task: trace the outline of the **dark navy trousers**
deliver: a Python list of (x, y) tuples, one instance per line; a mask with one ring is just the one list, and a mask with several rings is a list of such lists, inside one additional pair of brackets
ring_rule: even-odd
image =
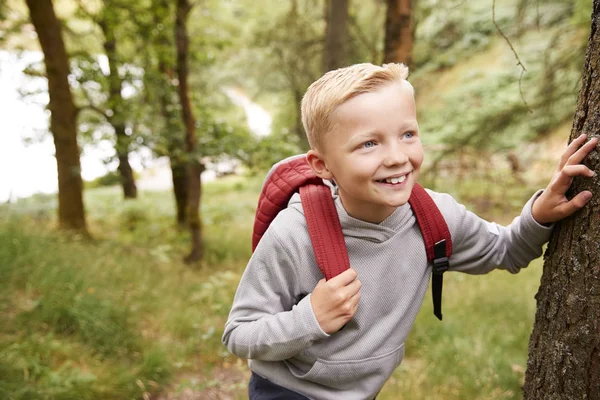
[(307, 397), (275, 384), (264, 378), (252, 372), (248, 388), (249, 398), (251, 400), (309, 400)]

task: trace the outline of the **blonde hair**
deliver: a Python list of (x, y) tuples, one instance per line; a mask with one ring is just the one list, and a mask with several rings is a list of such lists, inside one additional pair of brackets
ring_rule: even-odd
[(317, 149), (321, 147), (323, 138), (333, 127), (333, 122), (332, 114), (338, 106), (351, 98), (363, 93), (372, 92), (388, 83), (404, 81), (408, 76), (408, 67), (399, 63), (390, 63), (379, 66), (368, 63), (362, 63), (330, 71), (309, 86), (302, 100), (301, 106), (302, 122), (311, 148)]

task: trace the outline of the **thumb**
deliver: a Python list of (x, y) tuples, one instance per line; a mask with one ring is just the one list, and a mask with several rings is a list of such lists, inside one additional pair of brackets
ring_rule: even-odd
[(574, 197), (568, 202), (564, 204), (561, 210), (565, 217), (569, 216), (585, 206), (589, 201), (592, 197), (592, 193), (589, 191), (583, 191)]
[(589, 201), (592, 197), (592, 193), (593, 192), (585, 190), (587, 191), (583, 191), (577, 195), (571, 200), (574, 201), (576, 206), (580, 208), (584, 207)]

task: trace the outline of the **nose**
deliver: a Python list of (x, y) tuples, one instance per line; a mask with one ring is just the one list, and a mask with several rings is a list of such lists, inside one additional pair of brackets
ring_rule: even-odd
[(404, 163), (408, 162), (408, 157), (401, 147), (397, 145), (390, 145), (387, 149), (384, 158), (383, 163), (385, 167), (391, 167), (404, 164)]

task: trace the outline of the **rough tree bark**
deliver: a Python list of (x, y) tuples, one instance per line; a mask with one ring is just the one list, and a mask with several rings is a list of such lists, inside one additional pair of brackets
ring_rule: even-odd
[(386, 0), (387, 6), (385, 26), (384, 57), (384, 62), (388, 63), (392, 62), (397, 63), (402, 63), (408, 66), (412, 66), (412, 54), (414, 41), (415, 23), (413, 16), (413, 11), (416, 0)]
[(55, 144), (58, 176), (58, 208), (59, 226), (63, 228), (77, 230), (87, 234), (83, 196), (83, 187), (80, 164), (80, 152), (77, 141), (77, 128), (76, 121), (77, 111), (68, 81), (69, 69), (68, 58), (62, 36), (60, 23), (55, 14), (51, 0), (26, 0), (32, 22), (35, 28), (44, 55), (44, 59), (48, 81), (49, 103), (49, 108), (51, 112), (50, 127)]
[(203, 256), (202, 233), (202, 226), (200, 214), (201, 182), (201, 174), (204, 168), (198, 158), (197, 149), (197, 141), (194, 117), (189, 93), (188, 70), (189, 40), (187, 29), (187, 19), (192, 7), (188, 0), (177, 0), (175, 35), (177, 55), (177, 74), (179, 82), (179, 94), (182, 110), (182, 116), (186, 134), (187, 171), (188, 187), (188, 196), (186, 212), (187, 220), (192, 235), (192, 245), (191, 252), (184, 260), (189, 263), (199, 261)]
[[(590, 190), (594, 195), (586, 207), (571, 217), (557, 224), (545, 255), (544, 269), (539, 290), (536, 296), (537, 308), (534, 327), (529, 344), (529, 357), (523, 390), (525, 399), (555, 400), (560, 399), (600, 399), (600, 178), (575, 179), (571, 189), (571, 196), (583, 190)], [(589, 136), (600, 134), (600, 0), (594, 0), (591, 29), (582, 79), (570, 140), (584, 132)], [(591, 153), (583, 163), (593, 170), (600, 173), (600, 156), (597, 151)]]
[(99, 25), (104, 35), (105, 39), (103, 46), (105, 50), (109, 66), (109, 88), (108, 105), (112, 113), (108, 118), (109, 122), (115, 131), (116, 139), (116, 150), (119, 163), (118, 168), (121, 178), (121, 182), (125, 199), (132, 199), (137, 198), (137, 188), (135, 182), (133, 171), (128, 158), (131, 141), (129, 137), (126, 133), (126, 117), (122, 109), (124, 101), (122, 95), (122, 91), (123, 81), (119, 74), (119, 69), (120, 63), (117, 51), (117, 42), (114, 28), (116, 23), (118, 22), (115, 14), (116, 9), (111, 0), (104, 0), (104, 8), (101, 16), (99, 20)]
[(348, 47), (350, 42), (348, 28), (348, 0), (326, 0), (325, 18), (326, 22), (325, 39), (325, 49), (323, 55), (323, 68), (324, 72), (346, 66), (348, 57)]

